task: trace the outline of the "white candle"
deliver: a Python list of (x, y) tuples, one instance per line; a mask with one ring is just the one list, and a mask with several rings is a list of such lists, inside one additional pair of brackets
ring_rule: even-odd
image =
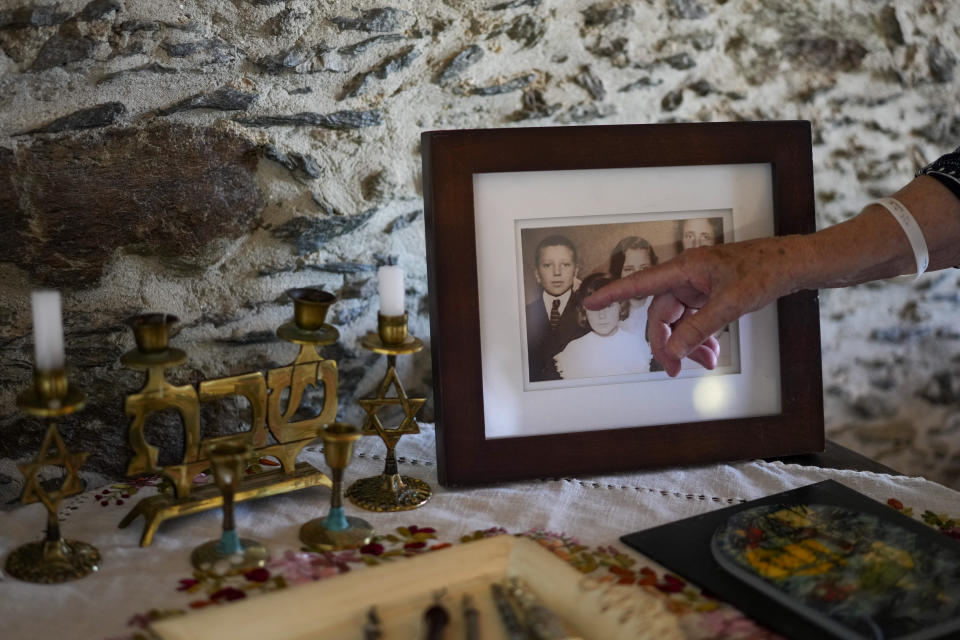
[(40, 290), (32, 292), (32, 307), (34, 331), (35, 353), (35, 367), (41, 371), (49, 371), (63, 368), (65, 359), (64, 352), (64, 341), (61, 308), (61, 301), (60, 292), (53, 290)]
[(404, 271), (400, 266), (381, 266), (378, 273), (379, 279), (380, 314), (386, 316), (402, 316), (405, 311)]

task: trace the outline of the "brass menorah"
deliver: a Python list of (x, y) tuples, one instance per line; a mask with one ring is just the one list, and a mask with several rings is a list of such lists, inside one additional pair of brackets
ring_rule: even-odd
[[(251, 408), (251, 429), (244, 433), (255, 457), (275, 457), (281, 468), (246, 476), (233, 497), (236, 502), (289, 492), (312, 486), (333, 486), (329, 477), (308, 463), (295, 461), (303, 448), (317, 438), (323, 425), (335, 421), (337, 410), (338, 371), (336, 362), (322, 357), (317, 348), (337, 342), (339, 331), (325, 321), (327, 312), (336, 297), (315, 287), (287, 291), (294, 304), (294, 320), (279, 327), (276, 333), (280, 338), (300, 346), (299, 353), (290, 365), (276, 369), (202, 381), (196, 390), (192, 385), (173, 386), (165, 378), (164, 369), (186, 362), (186, 352), (169, 346), (169, 330), (178, 319), (172, 315), (156, 313), (136, 316), (129, 321), (138, 347), (120, 358), (124, 365), (147, 372), (147, 383), (136, 393), (127, 396), (125, 410), (132, 419), (128, 433), (134, 456), (127, 469), (127, 475), (159, 473), (173, 483), (173, 495), (160, 494), (143, 499), (118, 524), (122, 529), (142, 514), (146, 520), (140, 546), (149, 546), (158, 527), (165, 520), (220, 507), (224, 496), (213, 485), (194, 487), (193, 477), (212, 467), (205, 451), (222, 439), (236, 439), (236, 434), (200, 440), (199, 403), (234, 396), (245, 396)], [(159, 449), (146, 441), (145, 426), (149, 414), (170, 408), (178, 410), (184, 430), (184, 454), (181, 463), (159, 466)], [(324, 392), (322, 410), (313, 418), (294, 420), (309, 386), (320, 387), (322, 382)]]

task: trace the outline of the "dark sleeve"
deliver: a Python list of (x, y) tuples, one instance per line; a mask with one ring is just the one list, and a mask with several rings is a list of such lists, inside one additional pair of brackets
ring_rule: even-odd
[(958, 198), (960, 198), (960, 147), (950, 153), (943, 156), (919, 170), (916, 175), (927, 175), (937, 180), (946, 187)]

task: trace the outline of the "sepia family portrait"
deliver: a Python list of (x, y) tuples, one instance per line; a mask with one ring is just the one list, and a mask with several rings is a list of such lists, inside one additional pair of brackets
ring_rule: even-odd
[[(612, 281), (649, 268), (686, 250), (731, 241), (730, 231), (725, 232), (723, 211), (689, 212), (667, 219), (641, 221), (574, 224), (520, 228), (520, 247), (523, 269), (523, 297), (528, 383), (598, 379), (599, 383), (627, 378), (631, 380), (667, 378), (651, 352), (647, 327), (647, 314), (652, 296), (613, 303), (604, 309), (588, 310), (582, 304), (582, 300)], [(717, 335), (721, 348), (718, 367), (730, 367), (732, 360), (731, 331), (729, 327)], [(691, 361), (684, 365), (685, 369), (697, 369), (701, 366)]]

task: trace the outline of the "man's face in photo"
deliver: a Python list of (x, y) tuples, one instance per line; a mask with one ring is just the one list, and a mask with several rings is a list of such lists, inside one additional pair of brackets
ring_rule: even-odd
[(540, 253), (539, 261), (536, 267), (536, 279), (546, 292), (553, 296), (559, 296), (572, 288), (577, 270), (574, 260), (574, 253), (569, 247), (562, 245), (544, 246)]
[(713, 228), (708, 219), (701, 218), (699, 219), (691, 219), (684, 222), (683, 227), (683, 232), (682, 243), (684, 250), (694, 248), (706, 246), (712, 246), (716, 243)]

